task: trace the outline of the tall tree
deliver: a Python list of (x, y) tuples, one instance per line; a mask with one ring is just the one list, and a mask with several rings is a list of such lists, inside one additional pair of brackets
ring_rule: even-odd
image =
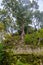
[[(38, 7), (38, 2), (34, 0), (32, 2), (29, 0), (25, 1), (27, 0), (3, 0), (4, 9), (5, 9), (11, 17), (12, 14), (12, 17), (16, 19), (15, 23), (16, 21), (16, 27), (19, 28), (17, 29), (21, 31), (21, 38), (22, 36), (22, 39), (25, 34), (24, 30), (26, 25), (27, 27), (28, 25), (28, 24), (32, 23), (32, 19), (34, 19), (34, 17), (37, 22), (34, 23), (38, 23), (40, 16), (39, 18), (39, 13), (41, 12), (38, 11), (39, 5)], [(36, 24), (35, 27), (36, 29)], [(34, 14), (33, 15), (33, 13), (34, 13)], [(37, 14), (37, 15), (36, 16), (36, 14)], [(32, 16), (33, 16), (33, 17), (32, 18)]]
[(25, 33), (24, 30), (25, 25), (29, 26), (27, 25), (32, 22), (31, 19), (32, 13), (31, 15), (32, 10), (31, 12), (31, 5), (30, 7), (31, 3), (29, 0), (29, 4), (24, 3), (23, 5), (23, 1), (19, 0), (21, 1), (17, 0), (3, 0), (4, 7), (7, 11), (11, 13), (14, 18), (16, 18), (16, 24), (19, 28), (17, 29), (20, 29), (22, 31), (21, 35), (22, 39)]

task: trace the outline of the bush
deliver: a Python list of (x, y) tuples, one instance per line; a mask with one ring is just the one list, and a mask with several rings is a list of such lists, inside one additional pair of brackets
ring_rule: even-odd
[(5, 36), (5, 40), (3, 40), (5, 44), (6, 43), (10, 43), (10, 44), (18, 42), (20, 40), (20, 36), (19, 35), (15, 35), (7, 34)]
[(4, 47), (2, 43), (0, 43), (0, 65), (1, 65), (1, 60), (2, 62), (4, 52), (3, 51), (3, 47)]
[(26, 34), (24, 38), (24, 42), (27, 44), (37, 45), (39, 36), (40, 35), (36, 32), (31, 34)]
[(37, 45), (40, 37), (40, 33), (38, 32), (39, 31), (35, 32), (31, 34), (26, 34), (24, 38), (24, 42), (27, 44)]
[(36, 32), (32, 34), (32, 39), (33, 43), (32, 41), (33, 45), (37, 45), (39, 37), (39, 33), (37, 32)]
[(14, 40), (20, 41), (18, 40), (20, 40), (20, 36), (18, 35), (16, 36), (14, 36)]
[(41, 29), (32, 34), (33, 42), (34, 45), (38, 45), (40, 39), (40, 43), (43, 43), (43, 29)]
[(24, 38), (24, 42), (27, 44), (31, 44), (32, 43), (32, 39), (31, 34), (26, 34)]
[(6, 36), (5, 34), (5, 39), (8, 40), (15, 40), (13, 41), (18, 40), (20, 39), (20, 36), (19, 35), (15, 35), (7, 34)]
[(43, 29), (39, 29), (41, 30), (38, 30), (39, 36), (41, 38), (43, 38)]

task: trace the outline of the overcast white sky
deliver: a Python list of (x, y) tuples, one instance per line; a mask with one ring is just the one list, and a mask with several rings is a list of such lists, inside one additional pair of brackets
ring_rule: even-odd
[(42, 12), (43, 10), (43, 0), (39, 0), (39, 6), (40, 6), (39, 8)]
[[(39, 0), (39, 3), (38, 3), (40, 7), (39, 6), (40, 11), (43, 11), (43, 0)], [(2, 0), (0, 0), (0, 8), (2, 8), (1, 4)]]

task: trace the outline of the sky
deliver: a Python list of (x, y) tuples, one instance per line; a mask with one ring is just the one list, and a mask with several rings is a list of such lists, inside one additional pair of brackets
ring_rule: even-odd
[[(39, 3), (39, 10), (42, 11), (43, 11), (43, 0), (39, 0), (38, 5)], [(0, 0), (0, 8), (2, 8), (1, 4), (2, 0)], [(32, 1), (33, 0), (31, 0), (31, 1)]]
[(0, 8), (2, 8), (2, 5), (1, 7), (2, 0), (0, 0)]
[(43, 0), (39, 0), (39, 4), (38, 2), (39, 6), (40, 11), (43, 11)]

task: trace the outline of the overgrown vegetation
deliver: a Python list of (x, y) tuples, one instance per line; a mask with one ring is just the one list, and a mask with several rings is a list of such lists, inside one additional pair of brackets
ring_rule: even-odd
[(38, 1), (32, 0), (32, 2), (29, 0), (28, 1), (27, 3), (27, 0), (2, 0), (2, 3), (3, 9), (0, 9), (0, 65), (43, 65), (43, 12), (40, 12), (39, 8)]

